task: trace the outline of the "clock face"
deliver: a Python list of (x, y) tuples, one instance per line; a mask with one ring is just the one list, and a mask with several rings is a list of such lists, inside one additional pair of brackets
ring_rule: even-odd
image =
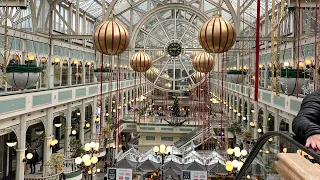
[(170, 43), (167, 48), (167, 51), (169, 55), (175, 57), (180, 55), (182, 51), (182, 48), (180, 44), (176, 42), (172, 42), (174, 43)]

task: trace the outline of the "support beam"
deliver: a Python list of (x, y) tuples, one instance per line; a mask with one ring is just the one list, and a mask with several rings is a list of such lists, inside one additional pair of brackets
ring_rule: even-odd
[[(52, 35), (52, 39), (86, 39), (90, 40), (92, 39), (92, 35)], [(255, 41), (256, 39), (255, 37), (251, 37), (239, 36), (241, 37), (237, 37), (237, 41)], [(281, 37), (281, 41), (286, 41), (290, 42), (295, 41), (296, 38), (292, 37)], [(271, 41), (271, 37), (267, 36), (269, 37), (260, 37), (260, 41)], [(276, 36), (275, 38), (277, 38)]]

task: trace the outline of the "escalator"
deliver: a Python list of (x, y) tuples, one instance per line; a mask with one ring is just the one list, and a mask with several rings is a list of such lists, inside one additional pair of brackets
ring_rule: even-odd
[[(284, 178), (279, 174), (279, 165), (281, 161), (281, 155), (286, 155), (284, 156), (293, 155), (293, 157), (299, 156), (297, 157), (302, 157), (303, 162), (306, 160), (307, 163), (320, 164), (320, 156), (313, 151), (306, 148), (298, 142), (293, 139), (293, 135), (286, 132), (270, 132), (263, 135), (257, 140), (255, 144), (251, 150), (239, 172), (236, 173), (235, 180), (250, 179), (254, 179), (279, 180)], [(309, 166), (304, 168), (310, 168)], [(303, 167), (301, 170), (305, 170)]]
[[(195, 129), (185, 136), (183, 136), (177, 141), (173, 144), (176, 147), (184, 154), (187, 154), (193, 150), (198, 147), (205, 142), (213, 138), (214, 133), (212, 130), (212, 126), (210, 125), (209, 127), (205, 127), (204, 131), (202, 128), (197, 128)], [(203, 130), (204, 132), (208, 132), (211, 131), (205, 137), (205, 139), (203, 139), (202, 134)]]

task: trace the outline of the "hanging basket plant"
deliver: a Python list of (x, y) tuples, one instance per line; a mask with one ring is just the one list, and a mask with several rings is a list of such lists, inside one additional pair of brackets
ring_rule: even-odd
[[(284, 94), (291, 95), (296, 94), (296, 91), (298, 91), (298, 93), (301, 93), (303, 88), (306, 84), (308, 79), (310, 78), (310, 74), (302, 69), (300, 69), (298, 74), (297, 69), (281, 69), (280, 74), (280, 81), (281, 89)], [(276, 77), (276, 76), (277, 75), (273, 76)], [(298, 75), (299, 73), (299, 77)]]
[(228, 71), (227, 72), (227, 80), (233, 83), (238, 84), (242, 83), (242, 82), (245, 77), (244, 77), (242, 77), (242, 73), (245, 76), (247, 75), (247, 71), (237, 70), (230, 70)]
[[(113, 70), (108, 67), (107, 67), (103, 69), (102, 72), (102, 81), (106, 81), (109, 80), (110, 74), (112, 71)], [(98, 81), (101, 81), (101, 68), (96, 68), (98, 69), (94, 69), (94, 73)]]
[(28, 88), (32, 86), (39, 81), (40, 74), (42, 72), (42, 68), (35, 66), (37, 65), (31, 64), (22, 65), (16, 64), (9, 64), (6, 69), (7, 76), (6, 79), (7, 83), (11, 85), (12, 87), (23, 90)]

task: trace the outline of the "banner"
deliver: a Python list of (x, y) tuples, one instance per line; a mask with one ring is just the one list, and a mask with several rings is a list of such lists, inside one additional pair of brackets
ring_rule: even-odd
[(132, 169), (113, 168), (109, 168), (108, 171), (107, 175), (105, 176), (105, 180), (132, 180), (133, 175), (132, 173)]
[(207, 177), (207, 171), (188, 171), (184, 170), (182, 173), (182, 179), (185, 180), (205, 180), (209, 179)]

